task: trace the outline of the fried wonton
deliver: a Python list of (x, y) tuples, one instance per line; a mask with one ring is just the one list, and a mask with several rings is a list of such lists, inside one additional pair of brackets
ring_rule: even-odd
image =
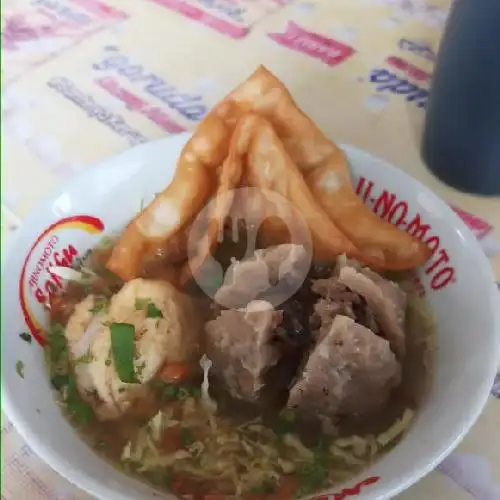
[[(252, 139), (248, 155), (247, 176), (250, 185), (263, 189), (276, 192), (296, 208), (305, 220), (311, 235), (314, 257), (319, 260), (330, 260), (341, 254), (345, 254), (353, 257), (357, 255), (357, 251), (352, 243), (335, 225), (329, 218), (314, 198), (298, 168), (291, 159), (270, 123), (266, 119), (259, 117), (256, 131)], [(264, 226), (264, 232), (281, 230)], [(279, 219), (274, 219), (274, 224), (279, 224)], [(272, 235), (268, 238), (272, 239)]]
[(249, 78), (229, 94), (214, 110), (229, 126), (238, 120), (240, 115), (249, 111), (256, 112), (270, 122), (293, 162), (300, 170), (313, 194), (329, 217), (360, 251), (358, 259), (379, 269), (396, 270), (413, 268), (423, 264), (430, 256), (430, 251), (424, 243), (377, 217), (355, 194), (351, 184), (348, 166), (344, 153), (338, 146), (325, 136), (310, 118), (299, 109), (288, 90), (280, 80), (262, 65)]
[(180, 278), (180, 283), (185, 284), (201, 267), (213, 250), (224, 230), (224, 225), (232, 206), (235, 190), (239, 186), (244, 169), (244, 157), (247, 153), (250, 142), (258, 124), (258, 115), (247, 114), (243, 116), (238, 122), (231, 140), (228, 155), (222, 164), (218, 177), (218, 185), (214, 196), (203, 215), (203, 219), (197, 220), (191, 229), (193, 233), (188, 241), (197, 243), (192, 255), (188, 255), (188, 259), (182, 267)]
[[(315, 258), (330, 259), (344, 252), (379, 270), (393, 270), (410, 269), (423, 264), (430, 256), (430, 251), (424, 243), (377, 217), (354, 193), (345, 156), (341, 149), (325, 136), (306, 114), (298, 108), (286, 87), (267, 69), (261, 66), (249, 78), (234, 90), (206, 116), (181, 153), (173, 180), (127, 227), (116, 244), (106, 267), (126, 281), (139, 276), (147, 256), (158, 251), (175, 270), (166, 274), (179, 276), (182, 284), (199, 268), (214, 249), (234, 200), (230, 191), (238, 187), (247, 186), (274, 192), (286, 199), (304, 218), (311, 235)], [(208, 223), (194, 252), (189, 251), (187, 243), (193, 222), (209, 201), (213, 200)], [(267, 218), (263, 224), (265, 240), (268, 244), (286, 243), (287, 228), (279, 216)], [(287, 204), (266, 199), (264, 213), (273, 205), (272, 213), (285, 214)]]
[(116, 244), (106, 267), (126, 281), (137, 277), (140, 272), (144, 255), (151, 253), (152, 249), (163, 248), (169, 255), (168, 243), (169, 239), (175, 240), (177, 245), (179, 238), (174, 236), (191, 222), (195, 215), (201, 210), (217, 188), (217, 170), (227, 157), (232, 130), (226, 126), (223, 120), (212, 113), (202, 123), (181, 152), (173, 180), (162, 192), (129, 223)]

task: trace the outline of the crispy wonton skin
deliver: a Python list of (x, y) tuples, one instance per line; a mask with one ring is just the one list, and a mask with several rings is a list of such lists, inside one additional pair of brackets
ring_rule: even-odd
[[(253, 186), (276, 192), (298, 209), (305, 220), (309, 229), (313, 245), (314, 257), (319, 260), (330, 260), (341, 254), (345, 254), (355, 258), (357, 251), (351, 242), (335, 225), (315, 200), (298, 168), (291, 159), (270, 123), (266, 119), (259, 117), (259, 124), (253, 137), (249, 151), (247, 176), (249, 183)], [(264, 224), (264, 233), (275, 229)], [(279, 224), (280, 220), (274, 220), (268, 224)]]
[[(230, 211), (231, 199), (226, 192), (240, 186), (252, 186), (275, 190), (302, 212), (311, 232), (316, 258), (331, 258), (341, 253), (346, 253), (379, 270), (396, 270), (411, 269), (423, 264), (430, 257), (431, 251), (424, 243), (377, 217), (355, 194), (352, 187), (347, 162), (342, 150), (326, 137), (308, 116), (300, 110), (284, 85), (266, 67), (260, 66), (249, 78), (235, 89), (206, 116), (181, 153), (173, 180), (127, 227), (116, 244), (106, 267), (126, 281), (140, 275), (144, 257), (161, 248), (167, 264), (177, 265), (183, 282), (203, 263), (216, 241), (215, 235)], [(213, 196), (221, 196), (221, 203), (216, 202), (212, 220), (191, 263), (182, 263), (186, 240), (185, 235), (196, 216)], [(280, 220), (266, 220), (265, 234), (270, 243), (282, 243), (286, 230)]]
[(125, 281), (138, 277), (144, 255), (151, 252), (152, 248), (165, 247), (167, 241), (186, 226), (201, 209), (213, 194), (217, 185), (216, 170), (227, 157), (232, 130), (225, 125), (224, 121), (212, 113), (201, 124), (193, 136), (185, 146), (179, 158), (173, 180), (154, 200), (129, 223), (116, 244), (106, 267)]
[(229, 125), (237, 121), (241, 114), (250, 111), (256, 112), (270, 122), (294, 164), (299, 168), (315, 198), (338, 228), (345, 234), (360, 251), (360, 260), (381, 270), (392, 270), (411, 269), (423, 264), (430, 256), (430, 251), (424, 243), (377, 217), (355, 194), (352, 187), (347, 162), (343, 151), (334, 143), (326, 137), (310, 118), (299, 109), (289, 92), (280, 80), (264, 67), (260, 66), (249, 78), (234, 90), (215, 108), (215, 112)]
[(238, 123), (231, 139), (228, 155), (222, 164), (218, 177), (218, 185), (212, 201), (208, 206), (207, 220), (202, 222), (200, 226), (203, 234), (196, 234), (197, 246), (195, 255), (188, 255), (189, 258), (182, 267), (180, 278), (180, 284), (184, 285), (201, 267), (213, 250), (218, 241), (218, 236), (223, 233), (225, 221), (232, 207), (235, 190), (240, 184), (244, 169), (244, 157), (247, 153), (250, 141), (258, 124), (258, 115), (247, 114), (243, 116)]

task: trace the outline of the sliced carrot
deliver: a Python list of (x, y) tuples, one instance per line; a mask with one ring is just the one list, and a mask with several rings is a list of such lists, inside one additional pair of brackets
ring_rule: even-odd
[(173, 363), (171, 364), (166, 364), (158, 373), (156, 378), (166, 382), (174, 382), (182, 380), (188, 377), (192, 372), (192, 366), (186, 363)]

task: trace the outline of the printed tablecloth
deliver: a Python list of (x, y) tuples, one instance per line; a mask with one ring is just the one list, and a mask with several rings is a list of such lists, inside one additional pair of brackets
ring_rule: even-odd
[[(451, 2), (446, 0), (4, 0), (2, 13), (3, 151), (2, 235), (4, 243), (22, 223), (24, 215), (59, 182), (97, 161), (134, 145), (169, 134), (190, 130), (224, 94), (263, 63), (283, 80), (299, 103), (324, 131), (339, 142), (350, 143), (386, 159), (420, 179), (456, 207), (484, 245), (500, 278), (500, 259), (494, 257), (500, 225), (500, 199), (482, 199), (457, 192), (441, 184), (423, 167), (418, 150), (429, 84), (440, 36)], [(398, 498), (405, 500), (496, 500), (500, 499), (500, 381), (498, 377), (485, 411), (459, 448), (432, 473)], [(4, 467), (2, 500), (40, 499), (81, 500), (90, 498), (49, 469), (26, 445), (5, 417), (2, 424)]]

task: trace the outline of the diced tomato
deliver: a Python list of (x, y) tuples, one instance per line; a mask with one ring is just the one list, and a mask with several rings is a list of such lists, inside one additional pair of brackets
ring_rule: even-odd
[(171, 484), (171, 488), (174, 493), (182, 495), (187, 493), (189, 490), (189, 484), (188, 480), (185, 476), (178, 474), (174, 474), (172, 478)]
[(188, 377), (192, 372), (192, 368), (190, 364), (184, 363), (175, 363), (171, 364), (166, 364), (157, 374), (156, 378), (166, 382), (175, 382), (180, 381)]
[(172, 479), (171, 490), (176, 494), (187, 500), (227, 500), (227, 495), (219, 494), (209, 494), (205, 492), (212, 490), (211, 485), (199, 481), (195, 481), (184, 475), (179, 474), (175, 474)]
[(292, 476), (283, 476), (280, 481), (277, 491), (269, 497), (269, 499), (280, 500), (289, 500), (293, 498), (298, 488), (298, 482), (296, 478)]
[(164, 433), (161, 440), (161, 450), (167, 453), (172, 453), (178, 450), (182, 447), (182, 432), (181, 428), (178, 424), (177, 426), (168, 428)]

